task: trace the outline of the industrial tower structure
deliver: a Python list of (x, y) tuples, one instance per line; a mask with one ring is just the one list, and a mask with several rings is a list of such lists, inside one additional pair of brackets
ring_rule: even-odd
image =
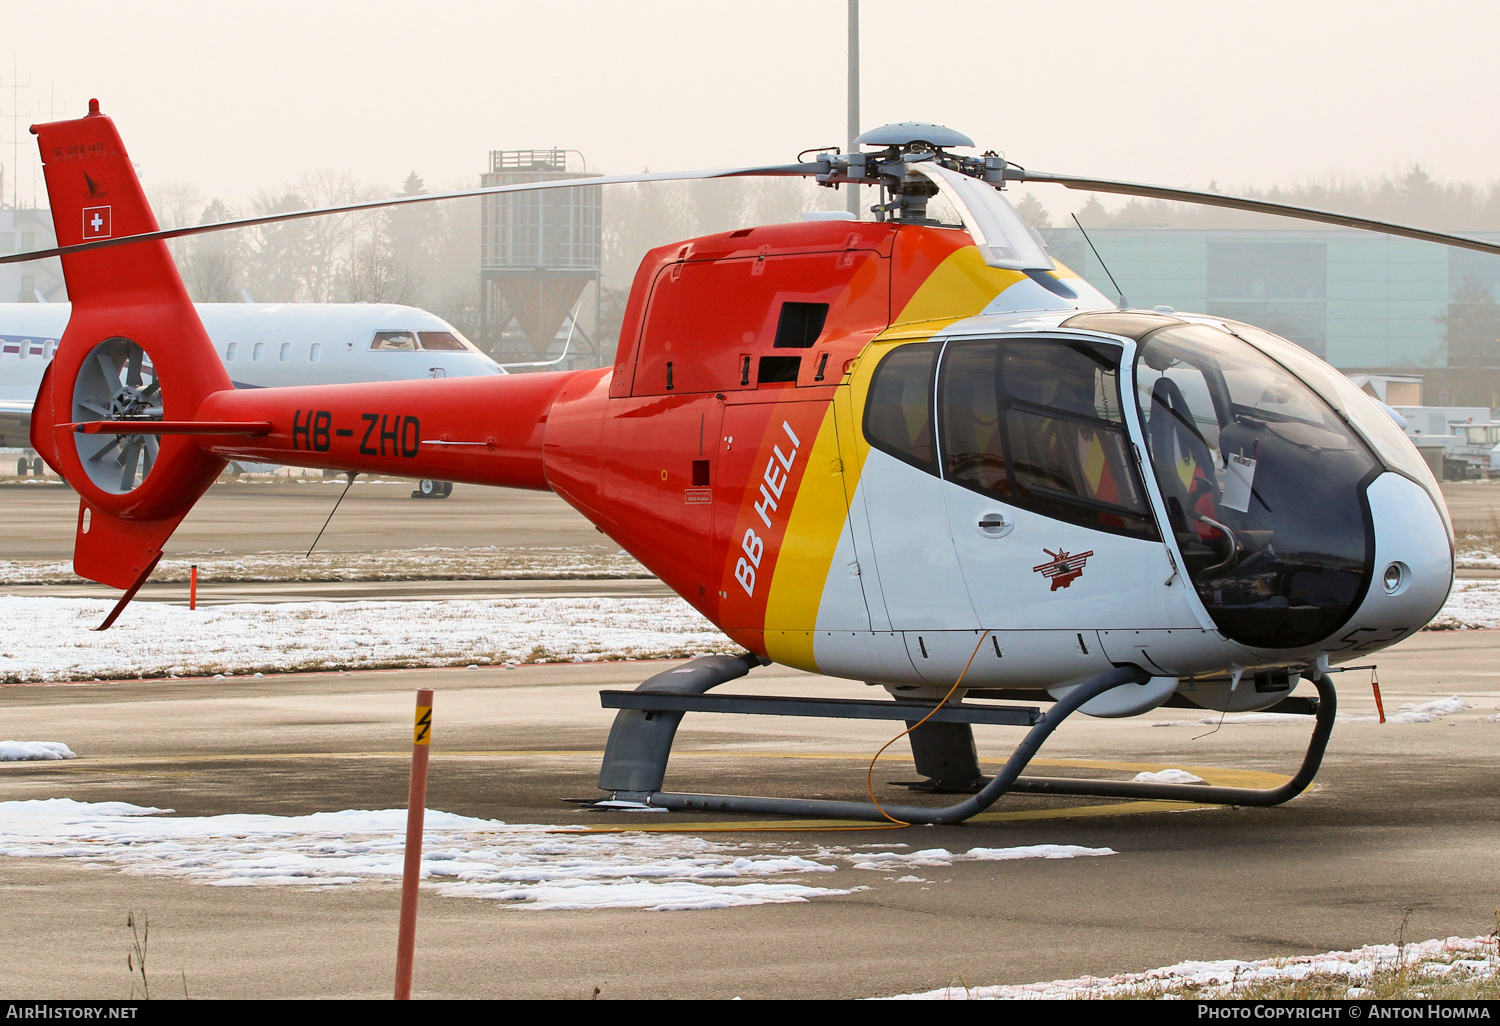
[[(567, 331), (573, 332), (569, 363), (574, 366), (597, 366), (601, 357), (598, 338), (602, 244), (602, 189), (596, 186), (493, 195), (483, 197), (479, 310), (481, 344), (503, 362), (545, 361), (559, 355)], [(569, 150), (490, 151), (490, 170), (481, 177), (485, 187), (572, 178), (598, 177), (583, 169), (568, 170)], [(572, 321), (590, 284), (594, 311), (592, 335)]]

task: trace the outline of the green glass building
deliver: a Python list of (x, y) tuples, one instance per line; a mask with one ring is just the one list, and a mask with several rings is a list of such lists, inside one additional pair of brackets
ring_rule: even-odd
[[(1285, 231), (1179, 229), (1142, 227), (1090, 229), (1089, 236), (1130, 304), (1141, 309), (1160, 305), (1249, 321), (1289, 338), (1343, 370), (1417, 373), (1425, 377), (1428, 404), (1500, 406), (1500, 257), (1364, 232), (1303, 230)], [(1052, 254), (1111, 296), (1117, 295), (1099, 261), (1076, 228), (1045, 231)], [(1500, 233), (1474, 233), (1477, 238), (1500, 242)]]

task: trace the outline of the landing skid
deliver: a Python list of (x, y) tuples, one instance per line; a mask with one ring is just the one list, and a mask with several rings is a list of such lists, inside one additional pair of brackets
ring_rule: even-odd
[[(671, 792), (661, 790), (676, 728), (687, 711), (903, 720), (910, 726), (932, 710), (921, 702), (819, 699), (707, 694), (712, 688), (745, 675), (762, 660), (748, 653), (742, 656), (708, 656), (653, 676), (633, 692), (601, 692), (603, 707), (619, 709), (607, 746), (597, 786), (608, 794), (595, 808), (635, 807), (884, 821), (892, 818), (914, 824), (949, 824), (965, 822), (1011, 792), (1176, 801), (1247, 806), (1273, 806), (1294, 798), (1311, 784), (1323, 757), (1336, 714), (1336, 693), (1326, 674), (1312, 677), (1319, 698), (1298, 705), (1316, 714), (1314, 731), (1298, 772), (1282, 785), (1269, 789), (1032, 776), (1021, 775), (1046, 739), (1082, 704), (1124, 683), (1144, 684), (1151, 675), (1133, 666), (1112, 669), (1073, 689), (1044, 714), (1034, 707), (951, 702), (910, 735), (918, 771), (931, 779), (918, 786), (936, 793), (972, 793), (966, 799), (944, 808), (826, 800)], [(1000, 772), (990, 778), (980, 777), (970, 725), (975, 722), (1023, 725), (1031, 728)]]

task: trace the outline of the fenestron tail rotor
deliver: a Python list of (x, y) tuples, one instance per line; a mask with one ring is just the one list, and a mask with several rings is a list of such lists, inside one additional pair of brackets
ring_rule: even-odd
[(160, 384), (142, 346), (131, 340), (118, 336), (99, 343), (83, 362), (75, 381), (72, 400), (74, 421), (81, 424), (97, 421), (140, 421), (142, 430), (134, 434), (99, 434), (75, 433), (74, 438), (82, 464), (93, 484), (111, 494), (124, 494), (136, 488), (150, 472), (159, 455), (160, 435), (151, 432), (151, 424), (164, 419)]

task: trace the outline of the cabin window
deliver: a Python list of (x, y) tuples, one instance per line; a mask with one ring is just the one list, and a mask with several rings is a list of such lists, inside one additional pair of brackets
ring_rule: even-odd
[(942, 343), (921, 343), (901, 346), (889, 353), (876, 369), (872, 379), (864, 416), (864, 432), (871, 445), (903, 461), (933, 474), (937, 474), (932, 425), (932, 404), (934, 369)]
[(237, 351), (237, 343), (231, 342), (226, 346), (225, 355), (225, 362), (233, 362), (235, 359)]
[(467, 347), (454, 333), (445, 331), (423, 331), (418, 333), (422, 349), (429, 351), (466, 351)]
[(261, 361), (264, 355), (265, 343), (255, 343), (252, 352), (252, 361), (257, 362)]
[(776, 383), (795, 383), (798, 377), (801, 357), (785, 357), (769, 356), (759, 358), (758, 380), (759, 384)]
[(313, 343), (310, 348), (309, 353), (309, 362), (318, 362), (321, 354), (321, 343)]
[(774, 348), (811, 348), (822, 333), (829, 307), (827, 303), (784, 302), (781, 308)]
[(288, 362), (291, 354), (291, 343), (282, 343), (280, 347), (279, 356), (280, 362)]
[(370, 348), (371, 350), (394, 351), (415, 351), (419, 349), (417, 334), (411, 331), (396, 331), (379, 331), (375, 333)]
[(57, 341), (49, 339), (45, 343), (43, 349), (43, 354), (44, 360), (49, 361), (52, 359), (55, 352)]
[(1130, 451), (1118, 388), (1119, 348), (1086, 342), (1019, 340), (950, 342), (943, 358), (938, 388), (943, 475), (947, 480), (1007, 503), (1063, 521), (1116, 534), (1153, 539), (1158, 537)]

